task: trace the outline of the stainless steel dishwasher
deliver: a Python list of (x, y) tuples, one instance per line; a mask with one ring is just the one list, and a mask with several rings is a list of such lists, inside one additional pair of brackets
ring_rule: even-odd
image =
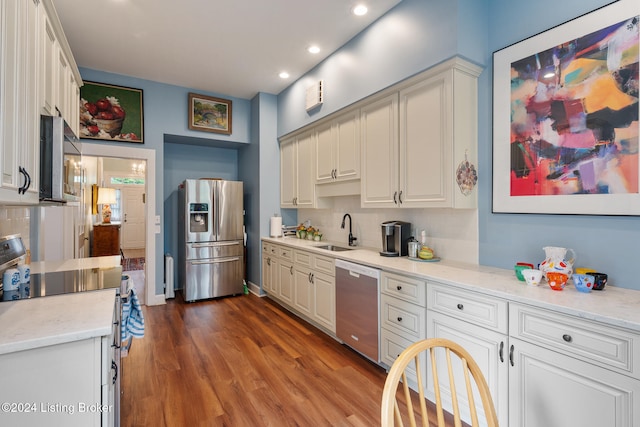
[(336, 259), (335, 263), (336, 275), (336, 336), (349, 346), (368, 358), (377, 363), (379, 362), (379, 285), (380, 270), (373, 268)]

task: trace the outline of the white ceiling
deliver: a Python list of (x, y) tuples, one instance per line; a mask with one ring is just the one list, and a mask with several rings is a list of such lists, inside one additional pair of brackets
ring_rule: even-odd
[[(120, 74), (229, 96), (249, 99), (259, 92), (277, 94), (401, 1), (398, 0), (254, 0), (53, 0), (69, 43), (78, 66)], [(358, 3), (365, 3), (370, 10), (364, 17), (353, 16), (351, 9)], [(310, 44), (318, 44), (322, 50), (319, 54), (309, 54), (306, 50)], [(285, 81), (277, 75), (285, 69), (291, 77)]]

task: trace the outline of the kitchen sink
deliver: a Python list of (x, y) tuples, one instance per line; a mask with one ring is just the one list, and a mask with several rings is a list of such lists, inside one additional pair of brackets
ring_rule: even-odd
[(351, 248), (347, 248), (333, 245), (329, 244), (330, 245), (314, 246), (317, 248), (326, 250), (331, 251), (337, 252), (344, 251), (348, 251), (352, 250)]

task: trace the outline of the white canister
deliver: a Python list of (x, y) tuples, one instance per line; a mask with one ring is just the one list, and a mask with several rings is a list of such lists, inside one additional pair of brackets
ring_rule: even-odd
[(16, 268), (8, 268), (3, 274), (3, 289), (5, 293), (19, 290), (20, 282), (20, 271)]
[(17, 266), (17, 268), (20, 274), (20, 284), (30, 283), (30, 265), (28, 264), (22, 264)]

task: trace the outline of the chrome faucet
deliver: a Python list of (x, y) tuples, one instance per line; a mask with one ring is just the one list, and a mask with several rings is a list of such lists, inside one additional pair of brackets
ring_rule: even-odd
[(348, 245), (351, 246), (355, 246), (355, 241), (358, 239), (352, 235), (352, 219), (349, 213), (346, 213), (343, 217), (341, 225), (341, 228), (344, 229), (345, 227), (345, 220), (348, 216), (349, 220), (349, 228)]

